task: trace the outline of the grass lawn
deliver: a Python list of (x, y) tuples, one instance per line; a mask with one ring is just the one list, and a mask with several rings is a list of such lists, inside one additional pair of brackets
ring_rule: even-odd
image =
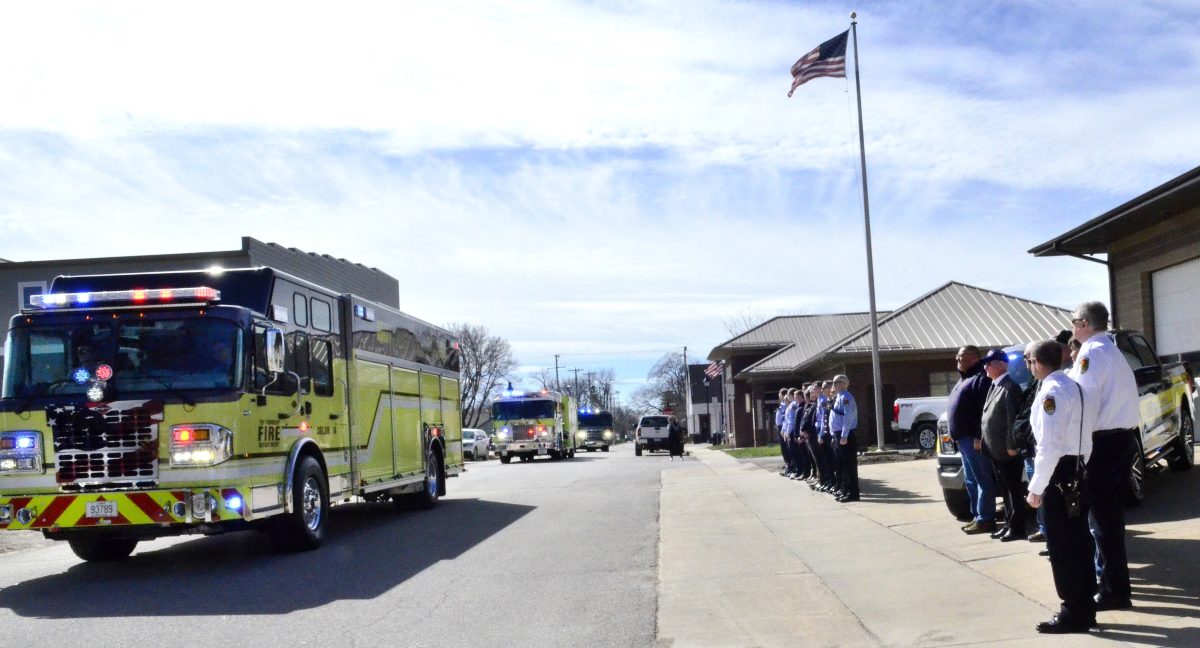
[(778, 444), (755, 447), (731, 449), (725, 447), (719, 447), (732, 457), (737, 458), (776, 457), (780, 457), (780, 449)]

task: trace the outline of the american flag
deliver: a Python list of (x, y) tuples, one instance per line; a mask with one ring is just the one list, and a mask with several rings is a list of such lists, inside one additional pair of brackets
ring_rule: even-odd
[(787, 96), (791, 97), (796, 88), (813, 78), (824, 77), (846, 77), (845, 59), (847, 40), (849, 32), (848, 30), (822, 44), (799, 59), (791, 68), (793, 79), (792, 87)]
[(704, 374), (710, 379), (716, 379), (722, 372), (722, 363), (718, 361), (712, 363), (704, 370)]

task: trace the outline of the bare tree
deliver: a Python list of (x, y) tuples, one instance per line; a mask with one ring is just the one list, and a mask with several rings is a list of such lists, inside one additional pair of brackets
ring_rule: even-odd
[(762, 310), (751, 307), (745, 307), (732, 315), (721, 320), (731, 338), (736, 337), (762, 324), (770, 318), (768, 314)]
[(556, 382), (553, 369), (549, 368), (542, 368), (530, 374), (531, 379), (542, 389), (552, 390), (556, 389)]
[(517, 362), (508, 341), (498, 336), (491, 335), (486, 326), (463, 323), (452, 323), (447, 327), (458, 340), (461, 352), (461, 366), (460, 377), (462, 426), (467, 427), (477, 427), (489, 417), (488, 405), (493, 394), (503, 381), (508, 379)]
[(670, 352), (661, 357), (647, 374), (648, 383), (634, 392), (632, 399), (633, 406), (643, 412), (664, 412), (671, 411), (677, 414), (682, 420), (686, 411), (687, 383), (687, 375), (682, 352)]

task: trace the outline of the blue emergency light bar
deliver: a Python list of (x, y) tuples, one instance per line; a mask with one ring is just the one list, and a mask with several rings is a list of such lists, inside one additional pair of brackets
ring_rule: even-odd
[(92, 307), (104, 304), (131, 304), (135, 305), (158, 304), (167, 304), (177, 301), (190, 301), (213, 302), (220, 300), (221, 291), (208, 287), (186, 287), (188, 288), (146, 289), (68, 293), (52, 293), (30, 296), (30, 307), (42, 309)]

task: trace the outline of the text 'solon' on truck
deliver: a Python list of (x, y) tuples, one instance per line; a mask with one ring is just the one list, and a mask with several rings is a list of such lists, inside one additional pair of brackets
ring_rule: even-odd
[(139, 540), (171, 535), (251, 529), (266, 530), (282, 550), (317, 548), (328, 530), (330, 504), (359, 497), (431, 508), (445, 492), (445, 479), (462, 471), (458, 345), (447, 331), (353, 294), (339, 294), (267, 267), (209, 272), (199, 271), (93, 276), (62, 276), (11, 321), (6, 347), (0, 417), (0, 531), (40, 531), (49, 539), (66, 540), (84, 560), (116, 560), (130, 555)]

